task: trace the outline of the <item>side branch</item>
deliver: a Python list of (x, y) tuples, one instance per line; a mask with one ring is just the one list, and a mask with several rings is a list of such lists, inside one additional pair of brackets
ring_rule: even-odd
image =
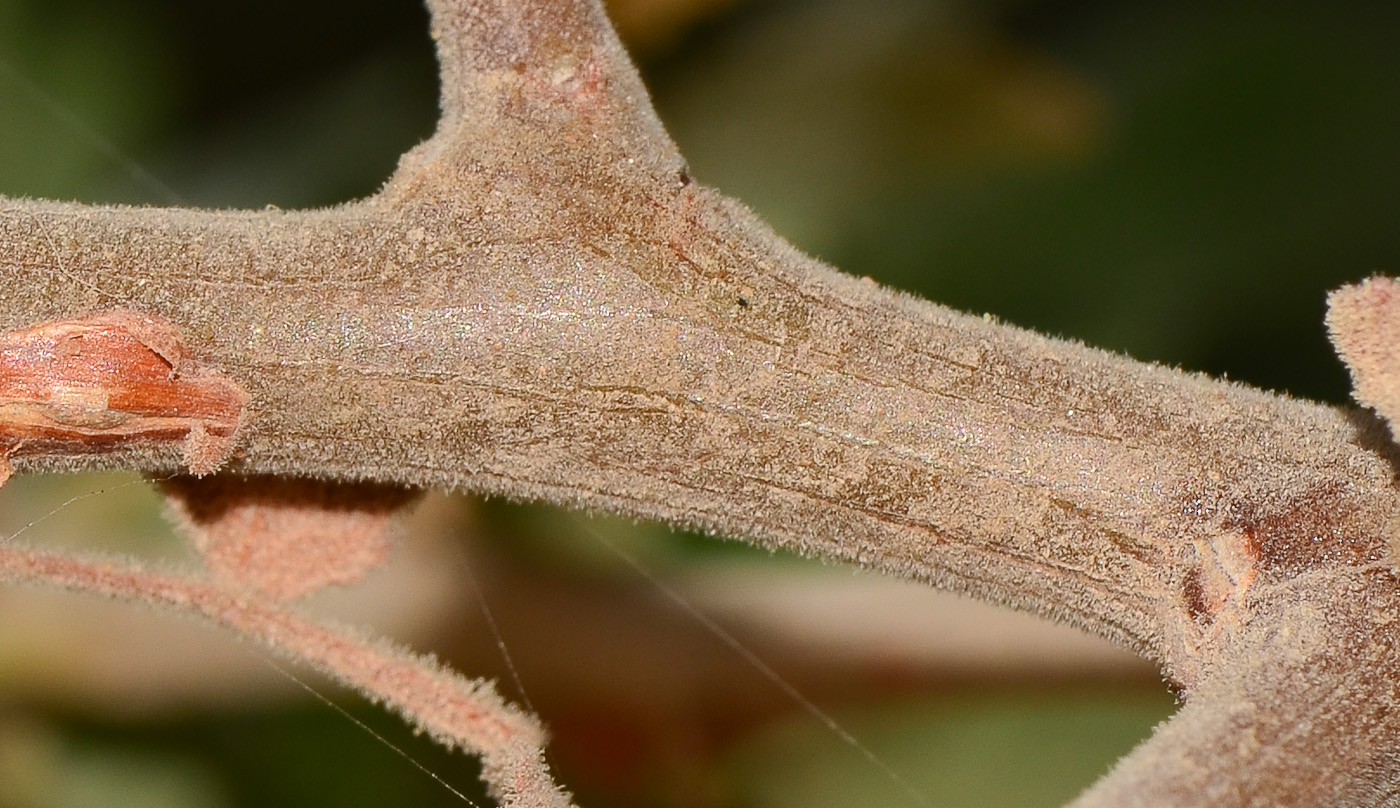
[(1395, 747), (1400, 731), (1400, 686), (1393, 672), (1400, 649), (1400, 599), (1393, 576), (1381, 565), (1349, 575), (1308, 575), (1258, 601), (1254, 619), (1239, 631), (1220, 661), (1219, 671), (1192, 693), (1182, 711), (1073, 804), (1071, 808), (1160, 808), (1164, 806), (1390, 806), (1400, 800)]
[(482, 757), (484, 777), (503, 806), (568, 808), (572, 802), (553, 782), (541, 755), (545, 734), (532, 718), (502, 701), (489, 684), (467, 680), (427, 659), (418, 658), (381, 640), (376, 642), (347, 629), (328, 627), (296, 615), (282, 605), (193, 577), (155, 574), (110, 562), (88, 560), (0, 545), (0, 579), (25, 583), (41, 583), (192, 613), (263, 642), (282, 655), (304, 661), (343, 684), (377, 698), (447, 746), (463, 748)]

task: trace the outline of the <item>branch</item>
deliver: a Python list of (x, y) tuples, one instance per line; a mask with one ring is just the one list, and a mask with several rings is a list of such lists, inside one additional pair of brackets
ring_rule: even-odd
[(1192, 692), (1182, 711), (1073, 804), (1074, 808), (1221, 805), (1379, 806), (1395, 804), (1400, 792), (1395, 769), (1396, 738), (1400, 736), (1400, 718), (1393, 707), (1400, 698), (1395, 669), (1400, 640), (1395, 627), (1400, 611), (1393, 574), (1382, 564), (1355, 574), (1320, 573), (1304, 576), (1255, 600), (1251, 619), (1237, 630), (1222, 653), (1216, 673)]
[[(661, 123), (646, 101), (648, 94), (599, 4), (588, 0), (560, 0), (550, 3), (513, 2), (509, 0), (428, 0), (440, 66), (442, 114), (436, 137), (409, 154), (404, 163), (450, 161), (461, 164), (468, 154), (481, 156), (488, 162), (518, 162), (529, 151), (538, 156), (568, 145), (565, 163), (577, 168), (571, 154), (582, 144), (553, 137), (575, 117), (584, 118), (592, 130), (607, 129), (608, 147), (635, 160), (656, 160), (662, 173), (679, 167), (679, 157)], [(512, 142), (492, 129), (505, 116), (534, 118), (520, 135), (531, 135), (529, 142)], [(404, 183), (413, 170), (404, 165), (394, 183)]]
[(383, 641), (374, 641), (345, 629), (327, 627), (289, 613), (281, 604), (194, 578), (150, 573), (130, 566), (0, 546), (0, 579), (53, 585), (198, 614), (215, 623), (259, 639), (278, 652), (306, 662), (341, 682), (376, 697), (449, 747), (460, 746), (483, 758), (483, 775), (502, 804), (538, 808), (571, 806), (570, 800), (553, 784), (540, 752), (545, 734), (531, 717), (504, 703), (489, 684), (468, 680)]
[[(1278, 802), (1309, 805), (1398, 777), (1390, 700), (1377, 707), (1374, 760), (1356, 767), (1294, 775), (1286, 764), (1236, 771), (1260, 757), (1204, 754), (1274, 725), (1265, 710), (1222, 725), (1218, 705), (1259, 694), (1270, 706), (1299, 689), (1292, 676), (1263, 676), (1262, 639), (1299, 610), (1330, 610), (1339, 591), (1364, 591), (1379, 607), (1334, 628), (1351, 642), (1384, 628), (1393, 603), (1383, 529), (1398, 503), (1385, 435), (1367, 417), (1141, 363), (955, 312), (838, 273), (796, 252), (740, 205), (692, 183), (595, 2), (430, 2), (443, 69), (443, 118), (436, 136), (408, 154), (380, 195), (333, 210), (304, 212), (102, 208), (18, 200), (0, 200), (0, 329), (13, 330), (102, 308), (127, 307), (176, 323), (191, 355), (233, 380), (251, 396), (229, 470), (442, 487), (619, 512), (864, 565), (1072, 622), (1156, 658), (1190, 701), (1183, 715), (1103, 786), (1107, 794), (1140, 776), (1164, 785), (1187, 770), (1235, 789), (1235, 805), (1271, 771)], [(129, 443), (101, 455), (60, 451), (12, 458), (17, 469), (35, 471), (118, 465), (163, 472), (181, 467), (171, 447)], [(1279, 755), (1334, 736), (1345, 721), (1312, 722)], [(1322, 642), (1300, 653), (1317, 660), (1340, 652)], [(1317, 717), (1309, 700), (1289, 715)]]

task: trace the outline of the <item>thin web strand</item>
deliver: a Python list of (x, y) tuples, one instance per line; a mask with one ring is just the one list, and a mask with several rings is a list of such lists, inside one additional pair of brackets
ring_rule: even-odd
[(754, 668), (795, 703), (878, 770), (894, 785), (904, 792), (914, 803), (925, 808), (933, 808), (932, 803), (905, 778), (887, 764), (833, 717), (818, 706), (738, 639), (639, 562), (636, 558), (619, 547), (586, 522), (578, 520), (580, 526), (669, 599), (676, 606), (695, 620)]
[(134, 485), (147, 483), (146, 479), (133, 479), (119, 484), (91, 490), (85, 493), (72, 496), (45, 514), (25, 524), (12, 534), (3, 538), (0, 543), (11, 544), (26, 532), (48, 520), (78, 502), (94, 497)]
[(406, 761), (415, 768), (438, 783), (442, 787), (473, 808), (482, 808), (479, 804), (457, 789), (440, 776), (382, 735), (306, 682), (270, 658), (261, 657), (262, 661), (278, 673), (342, 716), (363, 731)]
[(111, 162), (123, 168), (131, 178), (170, 204), (180, 205), (186, 202), (177, 191), (144, 168), (142, 164), (123, 151), (91, 125), (77, 115), (24, 75), (5, 59), (0, 58), (0, 75), (37, 105)]
[(523, 704), (530, 713), (538, 714), (529, 696), (491, 610), (488, 604), (483, 590), (464, 551), (458, 545), (457, 554), (459, 564), (470, 583), (476, 601), (496, 645), (499, 650), (508, 673)]

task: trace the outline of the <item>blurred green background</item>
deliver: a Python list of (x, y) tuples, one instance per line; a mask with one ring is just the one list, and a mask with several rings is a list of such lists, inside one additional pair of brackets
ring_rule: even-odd
[[(977, 2), (892, 0), (617, 0), (612, 11), (696, 177), (748, 202), (796, 244), (840, 267), (960, 308), (1152, 360), (1332, 402), (1346, 400), (1346, 377), (1325, 343), (1322, 318), (1326, 290), (1376, 272), (1400, 273), (1400, 157), (1400, 6), (1392, 3), (1203, 1), (1153, 5), (1064, 0)], [(0, 193), (85, 201), (225, 207), (322, 207), (374, 192), (406, 148), (431, 133), (437, 92), (425, 11), (413, 0), (282, 0), (209, 5), (178, 0), (0, 0)], [(10, 689), (0, 671), (0, 808), (66, 806), (458, 805), (456, 800), (322, 704), (302, 700), (245, 710), (198, 709), (120, 720)], [(1172, 710), (1161, 684), (1138, 673), (1082, 683), (1030, 673), (996, 680), (923, 671), (914, 686), (816, 685), (821, 702), (935, 805), (1058, 805), (1092, 780)], [(745, 721), (712, 705), (689, 708), (695, 749), (655, 753), (657, 730), (639, 731), (640, 717), (538, 706), (561, 738), (559, 766), (586, 805), (779, 806), (911, 805), (892, 783), (799, 709), (766, 709)], [(602, 530), (668, 576), (718, 561), (791, 568), (796, 562), (651, 528), (612, 523), (581, 529), (579, 518), (539, 508), (460, 504), (450, 517), (496, 564), (570, 592), (636, 578), (588, 535)], [(11, 483), (0, 502), (10, 531), (72, 496), (102, 488), (103, 507), (141, 486), (75, 477), (47, 484)], [(427, 745), (372, 708), (349, 708), (460, 788), (471, 784), (473, 764)], [(159, 532), (153, 500), (137, 508), (119, 530)], [(616, 754), (587, 754), (600, 750), (641, 744), (645, 769), (617, 768)], [(603, 662), (564, 658), (563, 669)]]

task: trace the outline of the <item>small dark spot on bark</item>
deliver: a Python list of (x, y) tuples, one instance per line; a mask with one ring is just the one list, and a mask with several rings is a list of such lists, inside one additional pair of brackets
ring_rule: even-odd
[(1256, 530), (1246, 525), (1242, 525), (1242, 532), (1244, 539), (1246, 549), (1255, 564), (1261, 560), (1263, 553), (1258, 534)]
[(1191, 569), (1182, 585), (1182, 597), (1188, 613), (1192, 620), (1198, 623), (1202, 622), (1202, 618), (1210, 619), (1208, 604), (1205, 601), (1204, 589), (1198, 569)]
[(750, 305), (747, 299), (743, 297), (739, 297), (737, 301), (740, 308), (746, 308)]

